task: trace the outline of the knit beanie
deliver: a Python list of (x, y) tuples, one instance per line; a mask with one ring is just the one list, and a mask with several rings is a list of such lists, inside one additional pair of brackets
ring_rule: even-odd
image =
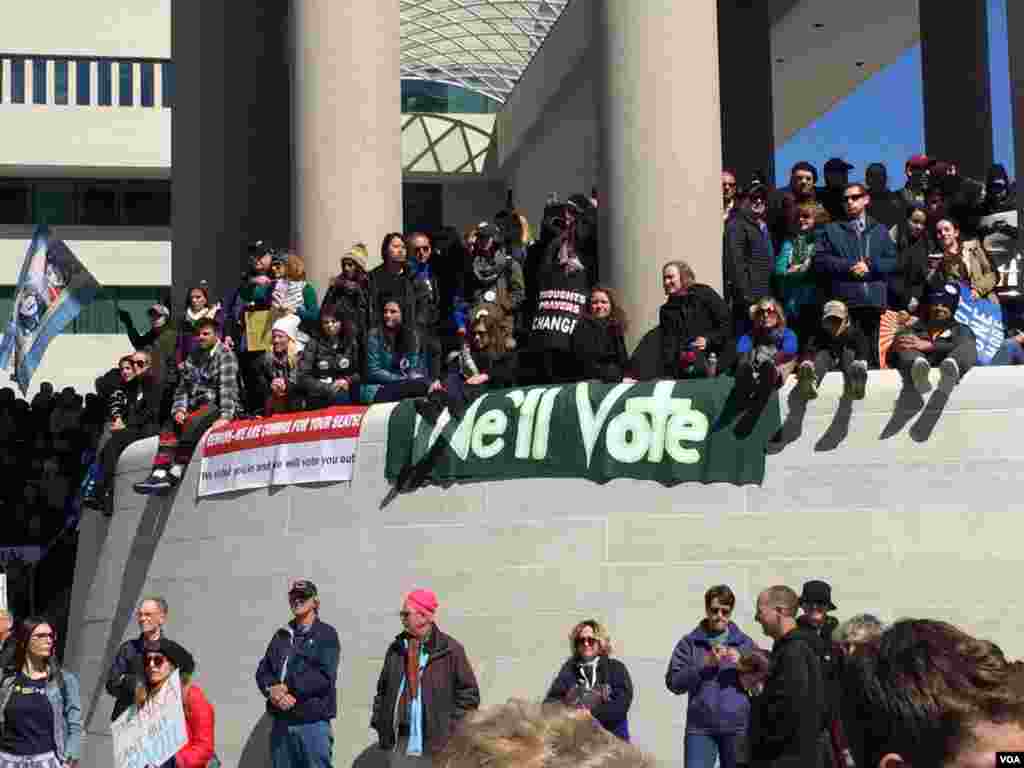
[(411, 604), (421, 613), (432, 620), (439, 605), (438, 600), (434, 592), (428, 589), (415, 589), (406, 595), (406, 602)]

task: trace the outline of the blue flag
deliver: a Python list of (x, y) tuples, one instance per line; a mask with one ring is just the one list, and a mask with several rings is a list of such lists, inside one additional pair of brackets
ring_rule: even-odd
[(0, 343), (0, 369), (8, 369), (13, 356), (13, 377), (23, 395), (51, 340), (79, 315), (82, 309), (94, 300), (100, 286), (94, 277), (81, 263), (62, 240), (52, 239), (48, 227), (41, 225), (35, 230), (18, 280), (12, 314)]

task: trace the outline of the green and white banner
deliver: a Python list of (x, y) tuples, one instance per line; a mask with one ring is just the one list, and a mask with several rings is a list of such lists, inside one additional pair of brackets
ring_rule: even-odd
[(782, 424), (778, 395), (774, 395), (759, 416), (738, 408), (730, 401), (732, 378), (706, 380), (605, 384), (595, 382), (494, 391), (481, 396), (470, 405), (460, 422), (451, 422), (446, 410), (434, 425), (416, 414), (413, 401), (403, 401), (392, 412), (389, 423), (386, 475), (392, 482), (415, 466), (419, 474), (439, 484), (538, 477), (585, 478), (601, 484), (617, 478), (652, 480), (668, 486), (686, 482), (760, 484), (764, 478), (766, 445)]

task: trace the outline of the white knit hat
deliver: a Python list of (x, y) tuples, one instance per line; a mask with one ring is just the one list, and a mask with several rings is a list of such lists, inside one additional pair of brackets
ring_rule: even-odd
[(291, 340), (296, 341), (300, 322), (299, 316), (290, 314), (275, 321), (272, 327), (272, 331), (279, 331), (285, 333)]

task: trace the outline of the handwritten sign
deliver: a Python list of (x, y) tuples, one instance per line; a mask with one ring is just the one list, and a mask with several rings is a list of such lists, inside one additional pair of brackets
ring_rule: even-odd
[(150, 766), (160, 766), (175, 755), (187, 742), (182, 690), (179, 673), (175, 670), (160, 689), (140, 708), (133, 705), (111, 724), (114, 747), (114, 768), (146, 768)]
[(1003, 311), (1000, 305), (984, 299), (972, 299), (970, 289), (962, 286), (960, 302), (955, 315), (955, 319), (971, 328), (975, 336), (979, 365), (989, 365), (1005, 339)]

